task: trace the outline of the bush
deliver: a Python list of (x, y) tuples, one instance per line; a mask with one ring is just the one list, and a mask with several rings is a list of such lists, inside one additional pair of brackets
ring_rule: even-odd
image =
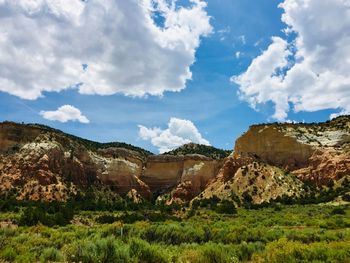
[(209, 241), (211, 236), (210, 229), (191, 225), (184, 226), (174, 223), (172, 224), (161, 224), (153, 225), (148, 228), (142, 233), (141, 237), (150, 242), (161, 242), (168, 245), (178, 245), (184, 243), (201, 243)]
[(145, 241), (144, 241), (140, 239), (132, 239), (130, 242), (130, 256), (138, 260), (138, 262), (153, 263), (165, 263), (169, 262), (169, 261), (163, 250), (159, 249), (160, 248), (154, 245), (151, 245)]
[(86, 241), (79, 242), (75, 244), (67, 250), (67, 257), (68, 261), (87, 263), (102, 262), (100, 263), (119, 262), (129, 262), (129, 256), (128, 251), (126, 246), (121, 243), (115, 242), (113, 238), (109, 237), (111, 238), (100, 239), (93, 241)]
[(226, 200), (224, 200), (217, 206), (216, 210), (218, 213), (227, 214), (235, 214), (237, 213), (237, 209), (236, 208), (234, 202)]
[(338, 208), (334, 208), (331, 212), (332, 215), (345, 215), (346, 213), (345, 209), (344, 208), (336, 207)]
[(202, 247), (201, 251), (201, 255), (198, 261), (198, 262), (203, 263), (229, 263), (238, 262), (238, 260), (235, 254), (231, 251), (225, 247), (225, 248), (221, 245), (220, 245), (213, 243), (208, 243)]
[(63, 256), (60, 251), (55, 248), (51, 247), (52, 248), (48, 248), (44, 249), (40, 257), (40, 262), (62, 262), (63, 260)]
[(114, 216), (110, 215), (102, 215), (96, 218), (96, 222), (102, 224), (111, 224), (117, 220), (118, 219)]
[(12, 247), (7, 247), (1, 252), (0, 257), (0, 258), (5, 260), (6, 261), (14, 261), (17, 255), (17, 254), (16, 250)]
[(62, 226), (69, 224), (73, 217), (74, 216), (73, 211), (70, 207), (62, 205), (55, 208), (53, 203), (51, 207), (50, 204), (46, 205), (41, 204), (36, 206), (30, 206), (24, 209), (20, 217), (19, 221), (19, 225), (24, 226), (32, 226), (40, 223), (44, 225), (51, 226), (57, 225)]

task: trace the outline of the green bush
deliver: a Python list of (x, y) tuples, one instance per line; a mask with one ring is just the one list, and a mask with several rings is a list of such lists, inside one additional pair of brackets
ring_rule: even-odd
[(40, 223), (44, 225), (51, 226), (57, 225), (62, 226), (69, 224), (73, 218), (74, 214), (72, 208), (64, 205), (54, 208), (54, 204), (50, 205), (50, 204), (45, 205), (43, 204), (39, 204), (35, 206), (30, 206), (24, 209), (20, 217), (19, 221), (19, 225), (24, 226), (32, 226)]
[(344, 208), (336, 207), (338, 208), (334, 208), (331, 212), (332, 215), (345, 215), (346, 213), (345, 209)]
[(218, 213), (227, 214), (235, 214), (237, 213), (237, 209), (236, 208), (234, 202), (226, 200), (222, 200), (218, 206), (217, 206), (216, 210)]
[(96, 222), (102, 224), (110, 224), (116, 221), (118, 219), (115, 216), (111, 215), (102, 215), (96, 218)]
[(201, 226), (197, 226), (189, 225), (182, 226), (176, 222), (171, 224), (159, 224), (153, 225), (147, 228), (142, 234), (141, 237), (149, 242), (161, 242), (168, 245), (178, 245), (184, 243), (201, 243), (209, 241), (211, 234), (209, 229)]
[(12, 247), (7, 247), (1, 252), (0, 257), (0, 258), (6, 261), (14, 261), (17, 255), (17, 254), (16, 250)]
[(99, 239), (92, 241), (91, 240), (87, 241), (87, 240), (80, 242), (76, 243), (66, 251), (68, 261), (87, 263), (99, 262), (103, 263), (116, 262), (129, 262), (129, 256), (128, 251), (126, 246), (119, 242), (115, 242), (114, 238), (111, 237), (103, 239)]
[(165, 263), (169, 262), (168, 258), (164, 252), (158, 246), (152, 245), (143, 240), (134, 238), (130, 242), (130, 246), (129, 248), (130, 252), (130, 256), (139, 261), (137, 262), (154, 263)]
[(51, 247), (52, 248), (48, 248), (44, 249), (40, 257), (40, 262), (59, 262), (63, 261), (63, 256), (61, 252), (55, 248)]
[(198, 262), (203, 263), (229, 263), (238, 262), (238, 260), (235, 254), (226, 247), (224, 247), (221, 245), (213, 243), (206, 243), (201, 249), (201, 255), (198, 261)]

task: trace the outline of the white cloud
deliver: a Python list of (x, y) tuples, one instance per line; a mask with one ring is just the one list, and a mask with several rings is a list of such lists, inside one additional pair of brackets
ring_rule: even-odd
[(289, 105), (293, 106), (294, 111), (316, 111), (326, 109), (338, 109), (343, 114), (350, 114), (350, 77), (348, 73), (350, 69), (350, 2), (343, 0), (286, 0), (279, 6), (285, 10), (281, 20), (286, 23), (288, 33), (293, 31), (297, 33), (297, 39), (290, 43), (280, 38), (274, 37), (271, 45), (259, 56), (253, 60), (247, 71), (231, 79), (240, 86), (240, 95), (254, 107), (259, 103), (265, 103), (271, 100), (275, 105), (275, 113), (273, 117), (280, 120), (284, 120), (288, 117)]
[(206, 145), (211, 145), (206, 139), (204, 139), (195, 126), (191, 121), (182, 119), (175, 118), (171, 118), (168, 124), (168, 128), (163, 130), (157, 127), (153, 128), (148, 128), (139, 124), (139, 135), (141, 139), (146, 140), (150, 140), (152, 144), (158, 148), (160, 153), (170, 151), (180, 146), (191, 142)]
[[(178, 91), (184, 88), (187, 80), (191, 79), (190, 66), (195, 62), (195, 52), (200, 44), (200, 38), (211, 33), (210, 18), (205, 11), (206, 3), (201, 0), (189, 0), (191, 4), (187, 7), (180, 7), (175, 1), (157, 0), (104, 0), (96, 1), (66, 0), (1, 0), (0, 8), (0, 90), (25, 99), (35, 99), (41, 96), (43, 92), (59, 91), (70, 88), (77, 88), (80, 93), (106, 95), (117, 93), (133, 96), (160, 95), (165, 91)], [(157, 25), (153, 19), (156, 15), (164, 17), (164, 25)], [(87, 63), (88, 67), (84, 70), (82, 65)]]
[(44, 118), (49, 120), (62, 122), (64, 123), (68, 121), (78, 121), (82, 123), (89, 123), (89, 121), (86, 116), (82, 115), (81, 111), (73, 106), (69, 105), (64, 105), (60, 107), (55, 111), (41, 111), (40, 113), (43, 117)]

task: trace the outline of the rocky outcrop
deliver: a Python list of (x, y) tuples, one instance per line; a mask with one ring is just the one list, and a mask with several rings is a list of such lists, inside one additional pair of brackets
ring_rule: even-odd
[(77, 188), (86, 189), (91, 186), (106, 185), (110, 187), (120, 194), (126, 193), (132, 189), (136, 190), (145, 197), (149, 198), (151, 194), (148, 186), (139, 179), (144, 165), (144, 159), (143, 155), (134, 151), (122, 148), (107, 148), (92, 150), (85, 147), (82, 143), (71, 138), (62, 133), (30, 126), (3, 122), (0, 126), (1, 149), (0, 154), (0, 192), (15, 191), (19, 199), (44, 200), (65, 200), (75, 194)]
[(163, 191), (167, 189), (170, 189), (176, 185), (180, 180), (183, 168), (183, 157), (177, 156), (160, 155), (158, 156), (150, 156), (147, 161), (144, 168), (144, 172), (140, 179), (147, 184), (150, 188), (152, 192)]
[(350, 175), (349, 149), (350, 139), (350, 116), (342, 116), (326, 123), (316, 124), (285, 124), (253, 125), (247, 132), (237, 139), (234, 151), (236, 156), (252, 156), (275, 166), (280, 167), (289, 172), (291, 172), (303, 181), (308, 181), (318, 186), (327, 184), (334, 180), (338, 180), (345, 176)]
[(189, 200), (199, 193), (204, 190), (209, 180), (215, 177), (222, 164), (222, 161), (213, 159), (200, 155), (190, 154), (192, 155), (179, 156), (165, 155), (148, 157), (143, 175), (139, 178), (149, 186), (152, 192), (172, 190), (174, 187), (175, 189), (173, 194), (175, 198), (180, 198), (183, 200)]
[(182, 183), (189, 184), (187, 198), (191, 198), (204, 189), (207, 182), (215, 176), (220, 167), (220, 160), (213, 159), (200, 155), (173, 156), (175, 155), (144, 156), (145, 151), (140, 152), (120, 147), (95, 147), (95, 143), (71, 136), (50, 128), (33, 125), (23, 125), (12, 123), (0, 123), (0, 190), (4, 193), (8, 191), (17, 192), (18, 199), (45, 200), (65, 200), (76, 193), (77, 189), (86, 189), (91, 186), (107, 186), (119, 194), (124, 194), (136, 192), (146, 198), (150, 198), (152, 193), (162, 193), (172, 190)]
[(183, 168), (180, 180), (174, 190), (172, 191), (170, 203), (175, 202), (179, 203), (189, 201), (192, 199), (204, 190), (205, 190), (209, 182), (215, 177), (222, 166), (224, 160), (213, 160), (207, 157), (199, 155), (188, 155), (184, 157)]
[(312, 146), (298, 142), (296, 138), (288, 135), (278, 127), (274, 125), (256, 125), (258, 126), (253, 126), (245, 133), (237, 139), (234, 150), (236, 155), (247, 156), (253, 156), (258, 157), (269, 163), (289, 169), (293, 169), (305, 166), (306, 165), (314, 150)]
[(216, 177), (209, 182), (206, 188), (196, 199), (208, 199), (214, 197), (214, 196), (220, 199), (230, 200), (236, 202), (237, 205), (247, 202), (255, 204), (259, 204), (270, 201), (279, 197), (286, 196), (292, 196), (299, 197), (303, 192), (303, 183), (294, 176), (289, 174), (277, 167), (270, 165), (252, 157), (238, 157), (233, 155), (227, 158), (222, 168)]
[(316, 150), (310, 158), (308, 164), (303, 168), (292, 171), (298, 178), (305, 182), (306, 181), (310, 182), (314, 185), (319, 186), (333, 184), (333, 182), (341, 179), (346, 176), (350, 176), (350, 155), (346, 153), (343, 153), (332, 150)]

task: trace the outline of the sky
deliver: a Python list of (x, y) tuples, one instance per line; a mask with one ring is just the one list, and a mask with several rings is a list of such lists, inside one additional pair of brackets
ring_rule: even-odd
[(41, 123), (81, 137), (101, 142), (120, 141), (143, 147), (155, 153), (168, 151), (188, 142), (199, 143), (232, 150), (235, 140), (253, 124), (273, 122), (321, 122), (350, 111), (350, 0), (342, 0), (166, 0), (0, 0), (0, 121), (12, 121), (28, 123)]

